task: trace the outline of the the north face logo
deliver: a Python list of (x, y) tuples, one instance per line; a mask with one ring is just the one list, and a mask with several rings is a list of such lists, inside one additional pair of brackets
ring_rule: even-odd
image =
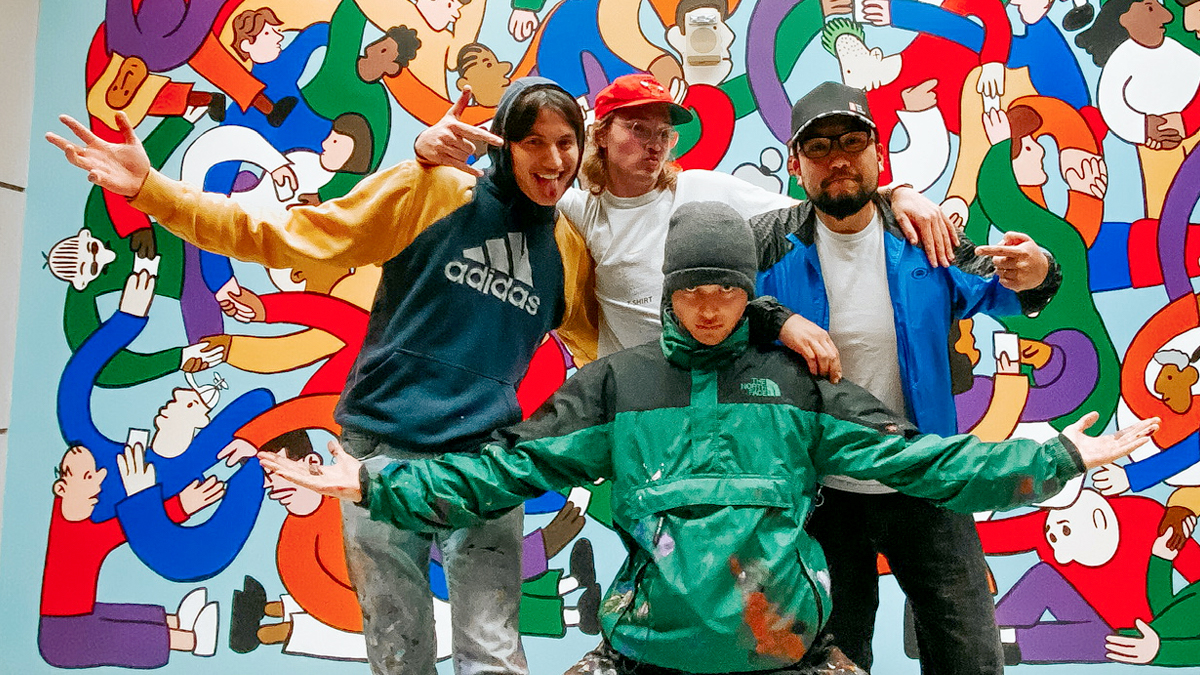
[(450, 261), (445, 268), (445, 275), (451, 282), (461, 284), (525, 310), (531, 315), (536, 315), (540, 304), (540, 298), (533, 293), (532, 271), (523, 233), (509, 233), (507, 238), (489, 239), (483, 246), (463, 250), (463, 260)]
[(769, 379), (763, 378), (753, 378), (752, 380), (741, 384), (741, 388), (747, 395), (761, 397), (781, 397), (781, 391), (777, 383)]

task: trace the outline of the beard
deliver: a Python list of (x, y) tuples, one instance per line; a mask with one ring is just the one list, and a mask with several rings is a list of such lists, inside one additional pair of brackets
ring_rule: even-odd
[[(809, 198), (818, 210), (836, 219), (841, 220), (857, 213), (870, 201), (877, 191), (878, 185), (877, 177), (873, 178), (851, 171), (830, 177), (823, 182), (819, 190), (814, 190), (810, 193)], [(857, 181), (857, 189), (833, 197), (829, 192), (826, 185), (844, 178), (850, 178)]]
[(855, 191), (837, 196), (832, 196), (827, 192), (823, 191), (809, 196), (815, 207), (822, 212), (838, 220), (846, 218), (860, 211), (873, 197), (875, 190), (868, 191), (861, 186)]

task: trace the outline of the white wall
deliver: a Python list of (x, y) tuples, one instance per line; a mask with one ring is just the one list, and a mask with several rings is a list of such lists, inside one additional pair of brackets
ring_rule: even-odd
[(0, 22), (0, 88), (4, 95), (0, 102), (0, 184), (0, 249), (0, 522), (2, 522), (7, 442), (11, 400), (22, 234), (25, 200), (24, 189), (27, 183), (33, 89), (34, 59), (39, 0), (22, 0), (18, 2), (4, 2), (4, 20)]

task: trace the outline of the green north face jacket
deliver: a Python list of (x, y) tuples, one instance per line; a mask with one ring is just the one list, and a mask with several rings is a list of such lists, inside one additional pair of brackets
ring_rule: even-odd
[(966, 512), (1004, 509), (1049, 497), (1085, 467), (1070, 442), (1062, 437), (1040, 444), (1025, 439), (986, 444), (970, 436), (913, 437), (914, 429), (863, 390), (849, 383), (833, 384), (810, 375), (801, 359), (781, 348), (749, 346), (745, 324), (720, 345), (707, 348), (679, 330), (668, 315), (662, 341), (616, 353), (580, 369), (531, 419), (502, 431), (478, 454), (445, 455), (441, 459), (393, 464), (376, 476), (363, 476), (364, 503), (375, 517), (415, 531), (459, 528), (502, 513), (543, 492), (605, 479), (612, 482), (613, 524), (629, 553), (599, 611), (603, 633), (617, 651), (639, 661), (696, 673), (722, 673), (773, 669), (798, 661), (826, 621), (830, 608), (826, 563), (818, 545), (803, 530), (821, 474), (835, 474), (879, 480), (900, 490)]

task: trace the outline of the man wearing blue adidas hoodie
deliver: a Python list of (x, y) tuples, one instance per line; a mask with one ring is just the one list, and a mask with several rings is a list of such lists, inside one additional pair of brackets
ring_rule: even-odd
[[(98, 185), (132, 198), (130, 203), (202, 249), (277, 269), (315, 258), (347, 268), (383, 262), (383, 272), (363, 347), (336, 412), (346, 450), (375, 471), (395, 460), (475, 448), (493, 430), (521, 419), (514, 391), (543, 335), (558, 325), (570, 345), (573, 325), (587, 320), (578, 300), (587, 283), (570, 265), (583, 245), (570, 226), (556, 225), (555, 204), (575, 178), (583, 135), (582, 113), (572, 98), (548, 79), (526, 78), (512, 83), (498, 106), (494, 126), (507, 141), (491, 151), (492, 169), (480, 180), (453, 169), (404, 162), (365, 179), (347, 196), (318, 205), (277, 212), (250, 212), (227, 199), (169, 179), (152, 170), (130, 125), (122, 118), (123, 144), (104, 143), (70, 118), (62, 119), (87, 145), (80, 147), (52, 134), (47, 137)], [(434, 620), (426, 575), (431, 542), (436, 538), (444, 555), (454, 622), (455, 667), (461, 673), (527, 673), (517, 629), (520, 586), (521, 509), (494, 521), (433, 536), (403, 531), (348, 508), (343, 519), (350, 572), (362, 605), (369, 660), (374, 673), (431, 675), (435, 670)]]

